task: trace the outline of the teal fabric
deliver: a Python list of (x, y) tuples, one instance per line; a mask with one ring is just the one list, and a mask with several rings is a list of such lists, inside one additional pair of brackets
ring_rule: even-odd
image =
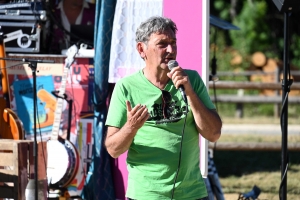
[[(139, 104), (146, 105), (150, 114), (150, 118), (145, 123), (138, 131), (132, 143), (128, 152), (127, 163), (127, 168), (129, 173), (128, 180), (128, 186), (126, 196), (131, 198), (140, 200), (147, 199), (170, 199), (175, 175), (178, 165), (179, 154), (182, 131), (184, 124), (184, 119), (187, 114), (187, 120), (183, 142), (182, 157), (180, 169), (176, 184), (174, 199), (198, 199), (207, 196), (206, 187), (202, 178), (199, 166), (200, 159), (199, 138), (199, 133), (197, 132), (192, 112), (186, 113), (186, 106), (181, 96), (180, 92), (176, 89), (171, 80), (169, 81), (164, 89), (171, 95), (171, 102), (163, 102), (162, 97), (162, 91), (148, 81), (140, 69), (140, 71), (117, 82), (113, 93), (107, 118), (106, 125), (113, 126), (121, 128), (125, 123), (127, 119), (127, 113), (125, 101), (128, 99), (133, 107)], [(197, 72), (192, 70), (186, 70), (195, 91), (206, 106), (211, 109), (216, 109), (208, 95), (205, 85)], [(168, 115), (164, 116), (162, 111), (164, 106), (167, 106)]]
[(106, 131), (104, 124), (106, 118), (107, 112), (106, 100), (108, 96), (108, 76), (110, 52), (112, 30), (115, 8), (116, 4), (116, 0), (96, 0), (96, 9), (94, 39), (95, 54), (94, 61), (94, 93), (93, 98), (95, 110), (94, 111), (94, 133), (93, 135), (94, 143), (92, 161), (82, 195), (82, 199), (94, 200), (115, 199), (114, 187), (111, 168), (111, 159), (104, 145), (104, 134)]

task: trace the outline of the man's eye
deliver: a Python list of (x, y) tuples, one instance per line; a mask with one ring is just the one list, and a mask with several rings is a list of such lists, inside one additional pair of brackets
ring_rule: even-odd
[(165, 47), (169, 45), (166, 43), (159, 43), (158, 45), (161, 47)]

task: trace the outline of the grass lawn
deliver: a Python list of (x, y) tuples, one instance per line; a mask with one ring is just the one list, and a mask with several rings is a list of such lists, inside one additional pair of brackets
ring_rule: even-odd
[[(214, 152), (214, 160), (219, 173), (220, 181), (222, 185), (223, 192), (228, 194), (232, 193), (236, 194), (249, 192), (255, 184), (257, 186), (262, 190), (262, 194), (268, 194), (268, 199), (279, 199), (279, 189), (281, 177), (280, 164), (281, 166), (280, 152), (263, 152), (223, 151)], [(290, 164), (288, 168), (287, 185), (288, 194), (296, 196), (300, 199), (300, 189), (299, 185), (300, 181), (300, 157), (298, 152), (290, 152)]]
[[(259, 196), (258, 200), (278, 200), (279, 198), (279, 196), (272, 193), (261, 193)], [(238, 193), (227, 193), (224, 195), (225, 199), (226, 200), (237, 200), (239, 195)], [(300, 199), (299, 195), (294, 195), (288, 194), (287, 197), (288, 200), (298, 200)]]
[[(259, 199), (278, 200), (279, 198), (279, 190), (281, 179), (281, 151), (228, 151), (214, 150), (214, 161), (216, 165), (226, 200), (237, 200), (239, 193), (245, 193), (251, 191), (254, 185), (258, 186), (262, 190)], [(287, 200), (300, 200), (300, 152), (290, 151), (289, 154), (289, 163), (287, 177)], [(231, 135), (227, 134), (223, 134), (218, 142), (268, 142), (272, 143), (274, 142), (281, 143), (281, 135), (245, 134), (238, 135), (236, 134)], [(249, 123), (254, 124), (255, 122), (249, 119), (223, 119), (223, 123)], [(300, 135), (289, 135), (288, 138), (289, 143), (296, 143), (300, 142)], [(275, 123), (279, 123), (279, 119), (256, 119), (260, 123), (264, 123), (268, 124)], [(296, 124), (298, 120), (293, 120), (292, 124)]]

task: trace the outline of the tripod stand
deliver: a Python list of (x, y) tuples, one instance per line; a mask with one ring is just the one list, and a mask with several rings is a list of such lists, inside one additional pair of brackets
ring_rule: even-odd
[(283, 69), (282, 92), (282, 108), (280, 122), (281, 122), (282, 140), (281, 163), (281, 173), (280, 196), (280, 200), (287, 200), (287, 179), (288, 157), (288, 152), (287, 148), (288, 144), (288, 131), (287, 133), (288, 127), (288, 96), (292, 82), (294, 82), (290, 78), (290, 72), (289, 49), (289, 17), (291, 13), (300, 9), (300, 5), (299, 1), (295, 0), (273, 0), (274, 4), (275, 4), (279, 11), (284, 11), (284, 49), (283, 58), (284, 64)]

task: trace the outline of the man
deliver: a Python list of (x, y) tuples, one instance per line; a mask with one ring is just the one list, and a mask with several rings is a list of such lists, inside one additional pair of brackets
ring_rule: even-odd
[[(197, 72), (192, 70), (184, 70), (179, 66), (175, 67), (170, 71), (167, 64), (171, 60), (175, 60), (177, 55), (176, 34), (177, 28), (175, 23), (170, 19), (161, 17), (152, 17), (141, 24), (136, 32), (137, 51), (145, 62), (145, 68), (117, 82), (112, 95), (106, 123), (108, 127), (105, 145), (110, 155), (115, 158), (128, 150), (127, 165), (128, 173), (128, 185), (126, 196), (130, 199), (142, 200), (157, 199), (178, 199), (183, 200), (202, 199), (207, 197), (206, 187), (201, 175), (199, 167), (199, 133), (211, 142), (215, 142), (220, 137), (222, 123), (208, 94), (205, 85)], [(188, 102), (188, 108), (182, 98), (181, 93), (177, 89), (183, 85)]]
[(50, 53), (60, 54), (62, 50), (67, 49), (71, 46), (70, 41), (70, 37), (71, 25), (75, 24), (88, 25), (94, 26), (95, 18), (95, 8), (94, 4), (89, 3), (84, 0), (61, 0), (55, 9), (52, 27), (53, 34), (52, 41), (50, 47)]

